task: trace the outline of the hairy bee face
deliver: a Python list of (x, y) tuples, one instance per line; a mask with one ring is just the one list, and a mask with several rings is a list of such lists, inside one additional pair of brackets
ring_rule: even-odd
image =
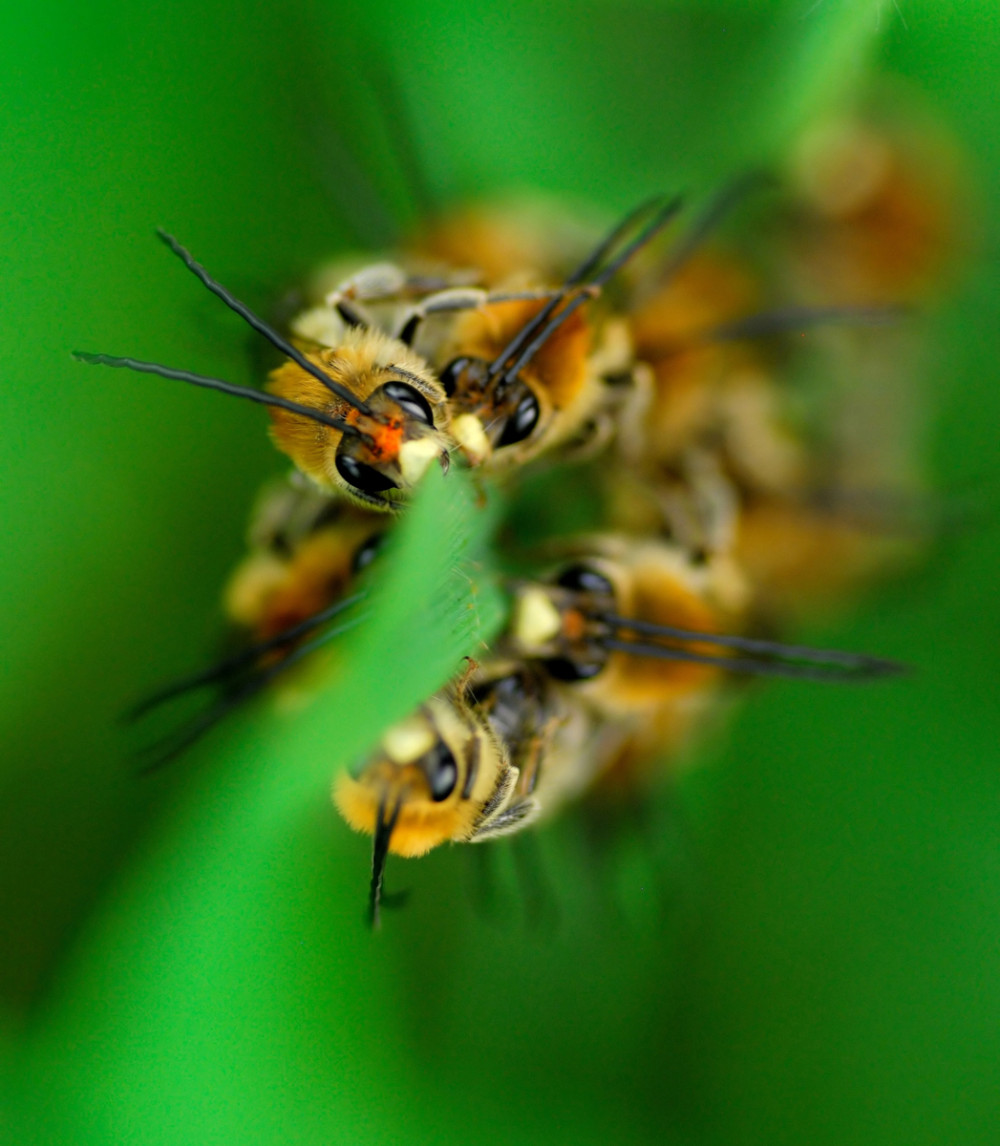
[[(620, 639), (623, 623), (633, 621), (651, 629), (674, 628), (708, 636), (720, 632), (720, 623), (727, 615), (720, 606), (716, 571), (699, 566), (677, 548), (661, 543), (622, 542), (608, 547), (595, 542), (594, 550), (607, 549), (566, 565), (547, 582), (527, 583), (517, 589), (510, 629), (510, 638), (517, 654), (540, 661), (552, 679), (564, 683), (596, 709), (609, 716), (647, 713), (703, 688), (719, 671), (702, 663), (637, 655), (639, 642)], [(696, 637), (680, 644), (680, 650), (700, 655), (713, 650), (700, 647)]]
[(270, 393), (332, 415), (346, 424), (343, 431), (280, 409), (272, 410), (272, 435), (276, 443), (322, 490), (341, 492), (368, 508), (389, 511), (399, 508), (432, 461), (447, 466), (449, 412), (444, 391), (421, 358), (399, 342), (373, 330), (350, 329), (339, 348), (316, 348), (307, 355), (326, 375), (355, 394), (365, 409), (355, 409), (325, 388), (321, 382), (290, 360), (270, 375)]
[(376, 834), (381, 810), (389, 809), (395, 820), (387, 850), (403, 856), (418, 856), (445, 842), (472, 839), (481, 819), (506, 802), (517, 780), (517, 770), (510, 765), (508, 751), (479, 712), (451, 694), (435, 696), (410, 717), (389, 729), (370, 758), (353, 774), (339, 777), (334, 788), (334, 800), (342, 815), (355, 830)]

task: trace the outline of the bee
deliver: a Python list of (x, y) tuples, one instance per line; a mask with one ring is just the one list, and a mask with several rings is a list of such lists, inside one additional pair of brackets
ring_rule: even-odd
[[(563, 282), (557, 285), (524, 271), (496, 290), (470, 284), (465, 273), (453, 270), (444, 275), (414, 274), (392, 264), (375, 264), (350, 277), (326, 295), (323, 305), (310, 307), (292, 323), (299, 335), (335, 348), (343, 342), (345, 305), (362, 321), (360, 307), (380, 306), (383, 326), (403, 342), (416, 348), (438, 377), (449, 401), (450, 433), (467, 463), (494, 472), (521, 465), (568, 442), (597, 410), (603, 398), (602, 375), (626, 372), (632, 360), (624, 322), (604, 318), (597, 332), (582, 308), (597, 297), (610, 279), (653, 239), (679, 210), (679, 200), (654, 199), (628, 214)], [(299, 401), (307, 395), (281, 386), (273, 375), (271, 388)], [(442, 283), (447, 285), (404, 308), (398, 304)], [(489, 275), (471, 273), (474, 282), (488, 281)], [(302, 451), (288, 448), (294, 458)], [(317, 466), (302, 466), (312, 473)]]
[(501, 659), (471, 665), (458, 680), (384, 733), (376, 749), (359, 767), (338, 777), (333, 788), (334, 803), (352, 829), (374, 835), (369, 907), (371, 924), (378, 926), (383, 876), (388, 853), (415, 858), (446, 842), (481, 843), (516, 833), (557, 811), (570, 797), (585, 788), (622, 737), (552, 685), (551, 680), (534, 665)]
[[(849, 588), (903, 556), (897, 538), (881, 539), (871, 527), (873, 516), (851, 512), (848, 507), (885, 502), (886, 487), (893, 493), (902, 475), (891, 467), (898, 454), (883, 447), (867, 449), (880, 465), (866, 468), (855, 432), (848, 438), (842, 427), (858, 423), (856, 392), (843, 387), (821, 399), (789, 384), (791, 353), (778, 336), (813, 328), (899, 326), (908, 314), (904, 305), (879, 301), (867, 305), (789, 306), (771, 309), (762, 304), (763, 284), (744, 259), (715, 245), (672, 260), (666, 280), (648, 294), (629, 316), (636, 358), (642, 365), (620, 413), (617, 446), (624, 465), (604, 482), (610, 521), (635, 533), (662, 533), (696, 553), (729, 554), (754, 585), (760, 613), (778, 616), (790, 612), (786, 604), (806, 605)], [(843, 337), (824, 341), (823, 350), (837, 352), (863, 343)], [(907, 438), (900, 425), (895, 438)]]
[(380, 551), (388, 532), (383, 515), (362, 510), (347, 502), (331, 500), (293, 477), (266, 487), (253, 514), (248, 538), (250, 551), (232, 574), (222, 596), (227, 617), (249, 640), (264, 641), (300, 625), (346, 597), (358, 575), (370, 565)]
[(569, 690), (604, 721), (626, 725), (635, 744), (647, 751), (672, 751), (685, 746), (715, 702), (723, 683), (732, 676), (759, 676), (831, 682), (866, 681), (902, 671), (896, 663), (860, 654), (798, 646), (747, 634), (753, 590), (734, 563), (724, 557), (707, 559), (660, 540), (615, 535), (581, 540), (573, 557), (544, 580), (517, 583), (504, 645), (511, 654), (541, 664), (551, 678)]
[(418, 856), (446, 842), (482, 842), (518, 832), (555, 812), (623, 761), (677, 751), (708, 711), (728, 673), (827, 681), (866, 681), (901, 671), (893, 662), (851, 653), (802, 647), (736, 634), (745, 590), (722, 560), (710, 568), (666, 543), (609, 536), (579, 542), (580, 553), (543, 580), (514, 582), (511, 617), (494, 658), (475, 666), (385, 734), (373, 754), (334, 783), (334, 802), (350, 827), (374, 836), (369, 908), (376, 924), (387, 855)]
[(271, 392), (238, 386), (219, 379), (130, 358), (75, 351), (77, 360), (171, 378), (266, 405), (271, 408), (275, 441), (324, 492), (339, 492), (366, 508), (389, 512), (399, 508), (406, 495), (435, 459), (446, 469), (449, 461), (447, 429), (449, 413), (443, 389), (424, 363), (408, 347), (376, 330), (353, 326), (336, 353), (326, 348), (300, 350), (255, 314), (212, 277), (174, 238), (159, 230), (159, 237), (202, 283), (290, 360), (272, 375)]
[(907, 120), (884, 109), (827, 117), (812, 125), (797, 142), (787, 162), (789, 189), (786, 217), (792, 272), (823, 297), (838, 300), (857, 298), (898, 300), (924, 297), (935, 288), (962, 245), (967, 224), (960, 206), (970, 207), (955, 142), (925, 115), (916, 120), (909, 105)]
[[(571, 442), (598, 413), (607, 395), (603, 376), (627, 372), (632, 365), (631, 347), (623, 322), (608, 321), (595, 344), (595, 327), (582, 312), (582, 306), (600, 293), (605, 285), (677, 215), (681, 200), (657, 198), (641, 205), (622, 220), (566, 279), (560, 291), (547, 301), (497, 302), (462, 314), (433, 357), (453, 411), (452, 432), (471, 464), (483, 465), (495, 472), (524, 464)], [(639, 232), (628, 242), (623, 242), (637, 227)]]
[[(272, 437), (277, 447), (291, 457), (299, 469), (327, 494), (341, 493), (367, 508), (397, 510), (435, 459), (446, 469), (449, 463), (449, 410), (444, 390), (423, 361), (402, 343), (372, 329), (359, 326), (348, 329), (337, 349), (315, 348), (303, 360), (319, 368), (322, 377), (296, 360), (290, 360), (269, 375), (268, 393), (285, 400), (272, 411)], [(333, 378), (352, 394), (351, 404), (330, 395), (325, 378)], [(301, 409), (325, 409), (337, 424), (303, 417)]]

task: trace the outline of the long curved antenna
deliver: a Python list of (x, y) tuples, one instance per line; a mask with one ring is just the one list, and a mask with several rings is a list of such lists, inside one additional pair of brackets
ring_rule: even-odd
[(257, 642), (197, 673), (171, 682), (138, 702), (123, 715), (123, 719), (130, 724), (171, 700), (199, 689), (235, 677), (268, 653), (292, 643), (368, 596), (362, 592), (346, 598), (265, 640)]
[(256, 315), (251, 310), (211, 276), (175, 238), (158, 227), (156, 233), (161, 240), (207, 288), (275, 347), (353, 408), (367, 415), (372, 416), (372, 410), (348, 389), (333, 379), (308, 359), (291, 343)]
[(599, 639), (602, 647), (635, 655), (713, 665), (732, 672), (829, 682), (852, 682), (876, 679), (903, 673), (907, 669), (898, 663), (862, 654), (787, 644), (761, 639), (702, 632), (607, 614), (595, 614), (596, 618), (617, 630), (665, 640), (720, 647), (753, 654), (752, 659), (696, 652), (668, 645), (625, 639), (613, 636)]
[(683, 234), (668, 254), (667, 258), (658, 271), (657, 278), (662, 283), (673, 277), (688, 259), (718, 226), (726, 215), (753, 192), (775, 183), (774, 176), (765, 171), (758, 170), (745, 173), (726, 185), (711, 199), (703, 212), (696, 218), (688, 231)]
[(647, 200), (634, 209), (622, 220), (618, 223), (567, 279), (565, 285), (570, 286), (579, 285), (588, 279), (615, 246), (641, 218), (650, 214), (663, 203), (664, 195), (657, 195)]
[[(552, 317), (561, 303), (572, 293), (572, 288), (581, 286), (621, 240), (642, 219), (663, 203), (664, 196), (658, 196), (641, 204), (616, 225), (567, 279), (562, 290), (521, 328), (491, 364), (489, 372), (489, 378), (510, 373), (504, 367), (511, 357), (520, 354), (524, 347), (533, 337)], [(674, 213), (679, 209), (679, 200), (675, 200), (667, 207), (673, 207)]]
[(334, 416), (267, 392), (240, 386), (219, 379), (132, 358), (72, 350), (72, 355), (76, 360), (87, 364), (129, 369), (133, 371), (181, 381), (265, 405), (280, 408), (353, 436), (365, 436), (357, 428)]
[(588, 282), (585, 287), (560, 310), (554, 314), (523, 350), (518, 357), (503, 373), (503, 384), (509, 384), (514, 379), (558, 328), (585, 302), (600, 290), (637, 252), (654, 238), (680, 210), (681, 200), (678, 196), (663, 207), (643, 230), (604, 271)]

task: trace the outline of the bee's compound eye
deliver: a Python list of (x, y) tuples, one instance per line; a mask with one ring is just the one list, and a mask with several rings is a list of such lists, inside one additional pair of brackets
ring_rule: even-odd
[(433, 415), (430, 405), (425, 397), (414, 387), (402, 382), (394, 381), (385, 384), (381, 389), (384, 394), (393, 401), (409, 416), (429, 426), (433, 426)]
[(441, 802), (450, 796), (454, 790), (458, 779), (458, 768), (454, 756), (442, 740), (438, 740), (434, 747), (424, 758), (422, 762), (430, 788), (432, 798), (434, 802)]
[(559, 575), (556, 582), (560, 587), (573, 591), (605, 596), (614, 596), (613, 586), (607, 578), (587, 565), (580, 564), (570, 566), (562, 571)]
[(497, 448), (515, 444), (524, 440), (533, 432), (539, 419), (540, 411), (538, 402), (534, 394), (529, 391), (520, 400), (512, 415), (507, 421), (502, 434), (497, 443)]
[(352, 487), (364, 493), (375, 494), (397, 488), (397, 483), (374, 468), (357, 460), (349, 455), (338, 453), (335, 459), (336, 468), (341, 477)]
[(466, 357), (460, 357), (453, 360), (444, 367), (439, 376), (439, 380), (447, 396), (451, 398), (455, 394), (459, 377), (469, 365), (470, 359)]
[(569, 658), (561, 657), (548, 659), (544, 663), (545, 670), (554, 680), (570, 683), (593, 678), (602, 670), (603, 664), (591, 661), (585, 662), (576, 662)]
[(387, 535), (383, 531), (372, 535), (363, 542), (354, 555), (351, 566), (352, 575), (357, 575), (369, 567), (380, 553)]

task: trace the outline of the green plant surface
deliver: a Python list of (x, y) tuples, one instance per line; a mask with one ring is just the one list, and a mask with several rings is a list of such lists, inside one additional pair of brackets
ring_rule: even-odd
[[(995, 570), (998, 564), (995, 238), (1000, 188), (999, 29), (993, 5), (884, 3), (513, 3), (383, 0), (361, 8), (181, 1), (161, 8), (104, 0), (83, 7), (47, 2), (1, 16), (5, 387), (1, 585), (6, 603), (0, 780), (0, 992), (5, 1140), (20, 1143), (526, 1142), (917, 1143), (995, 1141), (1000, 1060), (1000, 751)], [(430, 481), (372, 584), (367, 620), (336, 645), (321, 696), (299, 714), (267, 701), (247, 707), (161, 776), (137, 780), (116, 714), (152, 686), (204, 664), (220, 625), (218, 589), (237, 557), (253, 492), (283, 464), (268, 442), (262, 411), (166, 382), (75, 364), (72, 348), (135, 355), (248, 383), (261, 372), (246, 331), (151, 238), (164, 225), (249, 303), (266, 310), (314, 264), (356, 240), (334, 194), (349, 182), (335, 133), (358, 143), (396, 207), (407, 200), (365, 78), (369, 58), (383, 59), (406, 96), (432, 189), (444, 198), (521, 186), (612, 214), (656, 191), (683, 188), (695, 200), (735, 172), (777, 156), (807, 116), (855, 98), (868, 68), (901, 77), (948, 122), (968, 152), (985, 218), (982, 254), (926, 314), (931, 469), (945, 494), (975, 494), (983, 508), (969, 525), (944, 534), (922, 572), (873, 593), (857, 613), (814, 625), (803, 639), (892, 656), (916, 666), (910, 677), (868, 690), (827, 690), (788, 683), (754, 691), (698, 767), (609, 835), (576, 813), (524, 841), (389, 862), (387, 888), (411, 893), (374, 936), (363, 926), (370, 844), (341, 825), (328, 800), (333, 774), (493, 633), (501, 616), (488, 546), (500, 505), (454, 475)], [(495, 895), (473, 894), (478, 860), (494, 864)], [(385, 231), (374, 215), (354, 230)]]

